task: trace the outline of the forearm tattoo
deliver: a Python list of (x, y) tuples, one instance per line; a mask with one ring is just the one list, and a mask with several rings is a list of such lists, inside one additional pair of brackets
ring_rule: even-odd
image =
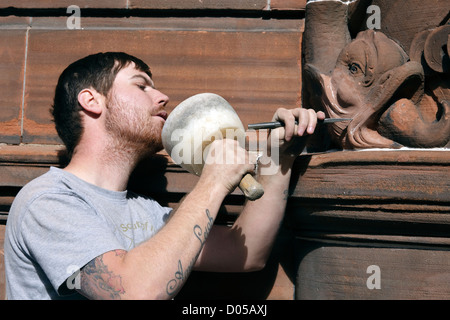
[(193, 232), (195, 236), (200, 242), (200, 248), (197, 253), (195, 257), (191, 260), (185, 270), (183, 270), (183, 266), (181, 260), (178, 260), (177, 270), (175, 273), (173, 278), (168, 282), (166, 287), (166, 291), (169, 296), (175, 295), (182, 286), (186, 280), (190, 273), (202, 249), (212, 227), (215, 220), (211, 216), (210, 211), (206, 208), (207, 223), (204, 228), (198, 225), (194, 225)]

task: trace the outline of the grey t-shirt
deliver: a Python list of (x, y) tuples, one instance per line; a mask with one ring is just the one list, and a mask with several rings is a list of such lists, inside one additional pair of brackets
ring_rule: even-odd
[(117, 249), (129, 250), (153, 236), (165, 223), (172, 209), (160, 205), (152, 199), (129, 191), (119, 192), (106, 190), (86, 182), (63, 170), (53, 167), (48, 172), (25, 185), (15, 199), (8, 216), (5, 238), (5, 247), (6, 294), (8, 299), (50, 299), (75, 298), (79, 295), (71, 290), (72, 296), (61, 296), (58, 292), (60, 286), (70, 280), (70, 288), (76, 287), (77, 283), (73, 274), (94, 258), (106, 252)]

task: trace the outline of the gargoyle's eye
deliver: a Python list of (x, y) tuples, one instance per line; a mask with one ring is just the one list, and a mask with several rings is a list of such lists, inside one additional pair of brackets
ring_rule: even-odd
[(351, 63), (353, 64), (349, 64), (349, 71), (353, 74), (359, 74), (357, 73), (362, 72), (362, 70), (359, 64), (355, 63)]

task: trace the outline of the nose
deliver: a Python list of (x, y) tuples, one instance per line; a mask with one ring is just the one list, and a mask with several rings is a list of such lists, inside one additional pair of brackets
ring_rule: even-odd
[(154, 97), (152, 97), (154, 101), (158, 106), (165, 107), (169, 101), (169, 97), (158, 90), (156, 89), (154, 89), (153, 96)]

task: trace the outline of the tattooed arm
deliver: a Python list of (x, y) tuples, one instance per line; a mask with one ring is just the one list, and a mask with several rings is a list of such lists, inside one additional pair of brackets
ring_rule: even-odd
[[(262, 166), (259, 181), (263, 186), (265, 191), (263, 197), (255, 201), (248, 201), (243, 210), (232, 227), (215, 226), (212, 231), (197, 262), (196, 269), (208, 271), (238, 272), (259, 270), (264, 267), (270, 253), (284, 215), (288, 197), (288, 192), (293, 162), (304, 147), (306, 140), (301, 137), (313, 133), (318, 119), (323, 119), (325, 115), (321, 112), (317, 113), (310, 109), (302, 109), (298, 108), (293, 110), (281, 109), (277, 110), (273, 120), (280, 120), (285, 123), (285, 127), (272, 130), (271, 134), (275, 141), (279, 141), (279, 147), (273, 155), (265, 154), (261, 162), (267, 164)], [(299, 126), (294, 125), (294, 120), (298, 120)], [(270, 169), (268, 165), (276, 165)]]
[(224, 164), (206, 165), (196, 186), (184, 200), (163, 228), (151, 238), (128, 252), (121, 250), (107, 252), (91, 261), (81, 269), (81, 287), (78, 291), (85, 296), (92, 299), (171, 299), (180, 289), (189, 275), (200, 253), (211, 230), (221, 204), (226, 195), (235, 188), (244, 174), (252, 170), (254, 166), (248, 163), (247, 153), (242, 149), (236, 148), (237, 141), (224, 139), (226, 140), (213, 142), (210, 152), (215, 151), (214, 156), (219, 156), (228, 150), (239, 150), (235, 164)]
[[(110, 270), (103, 260), (103, 255), (101, 255), (92, 260), (83, 267), (81, 274), (81, 287), (83, 289), (79, 292), (90, 299), (95, 299), (101, 297), (108, 299), (120, 299), (125, 292), (122, 282), (122, 278), (121, 275), (117, 274)], [(110, 254), (118, 257), (123, 258), (126, 253), (126, 250), (113, 250)]]

